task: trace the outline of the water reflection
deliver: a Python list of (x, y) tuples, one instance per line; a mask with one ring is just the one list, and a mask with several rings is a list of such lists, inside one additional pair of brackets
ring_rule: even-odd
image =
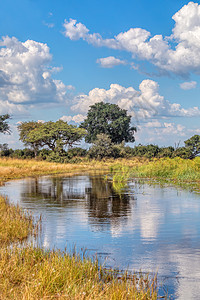
[(63, 178), (55, 177), (45, 177), (29, 179), (26, 185), (24, 185), (20, 196), (23, 202), (29, 200), (39, 204), (42, 207), (53, 207), (56, 205), (65, 208), (71, 208), (74, 206), (84, 207), (87, 211), (89, 222), (95, 229), (100, 228), (103, 230), (104, 226), (111, 222), (116, 225), (116, 224), (121, 222), (121, 219), (126, 219), (131, 210), (130, 200), (133, 206), (136, 200), (133, 194), (127, 193), (120, 194), (115, 191), (111, 182), (107, 181), (103, 176), (90, 176), (81, 175), (74, 177)]
[(164, 283), (174, 299), (199, 299), (200, 290), (200, 195), (172, 187), (151, 186), (147, 184), (140, 184), (136, 181), (130, 181), (123, 193), (119, 194), (113, 188), (111, 182), (105, 180), (103, 176), (93, 176), (87, 174), (71, 177), (48, 177), (32, 178), (6, 183), (5, 187), (0, 187), (0, 192), (6, 195), (12, 200), (16, 200), (23, 208), (32, 210), (34, 215), (43, 215), (42, 233), (40, 239), (40, 245), (49, 248), (57, 247), (64, 250), (67, 242), (71, 247), (75, 243), (78, 249), (86, 247), (90, 249), (91, 254), (103, 252), (107, 256), (106, 265), (126, 269), (137, 270), (141, 269), (145, 272), (158, 271), (159, 276)]

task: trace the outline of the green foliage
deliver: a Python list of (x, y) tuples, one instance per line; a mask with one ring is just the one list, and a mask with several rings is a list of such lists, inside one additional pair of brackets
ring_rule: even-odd
[(193, 136), (189, 139), (185, 141), (184, 140), (185, 146), (186, 148), (192, 152), (192, 156), (191, 158), (196, 156), (200, 154), (200, 135), (195, 135)]
[(12, 154), (10, 156), (13, 158), (28, 159), (34, 158), (35, 155), (33, 150), (26, 148), (22, 149), (17, 149), (15, 150), (9, 149), (12, 150)]
[(20, 132), (20, 139), (26, 144), (34, 146), (34, 148), (37, 148), (46, 146), (53, 151), (61, 156), (64, 152), (64, 147), (68, 146), (70, 147), (74, 144), (82, 139), (86, 133), (84, 129), (71, 125), (69, 125), (65, 122), (61, 120), (54, 122), (51, 121), (43, 123), (31, 122), (26, 122), (19, 125), (18, 128)]
[(0, 132), (3, 133), (9, 133), (10, 135), (10, 129), (8, 123), (5, 121), (7, 120), (11, 117), (10, 116), (9, 114), (4, 114), (6, 115), (1, 115), (0, 118)]
[(7, 157), (11, 156), (14, 151), (13, 150), (8, 148), (8, 144), (4, 143), (5, 144), (0, 144), (0, 156), (3, 157)]
[(22, 122), (22, 123), (18, 125), (18, 129), (20, 137), (20, 140), (26, 145), (24, 146), (29, 146), (33, 149), (35, 156), (36, 157), (40, 148), (42, 147), (41, 141), (35, 141), (29, 140), (29, 136), (30, 132), (34, 130), (34, 129), (38, 129), (42, 124), (43, 123), (32, 121), (28, 121), (30, 122)]
[(178, 148), (174, 151), (172, 158), (173, 157), (180, 157), (184, 159), (189, 159), (194, 158), (194, 156), (192, 150), (188, 147), (189, 148), (184, 147), (180, 147)]
[(113, 149), (114, 145), (111, 140), (110, 137), (105, 134), (98, 134), (96, 139), (93, 145), (89, 150), (88, 152), (88, 156), (91, 158), (94, 158), (101, 159), (105, 157), (112, 157), (113, 155), (114, 150)]
[(51, 152), (51, 150), (47, 149), (43, 149), (39, 151), (38, 157), (42, 159), (42, 160), (46, 160), (50, 154)]
[(168, 147), (161, 147), (159, 151), (158, 157), (160, 158), (169, 157), (169, 158), (173, 157), (174, 149), (174, 147), (170, 146)]
[(87, 117), (80, 127), (87, 129), (87, 134), (84, 141), (91, 143), (97, 140), (97, 135), (102, 134), (108, 135), (112, 143), (117, 144), (124, 142), (135, 142), (134, 133), (136, 128), (130, 126), (131, 116), (127, 116), (127, 111), (118, 107), (118, 105), (101, 102), (91, 106), (88, 112)]
[(66, 152), (67, 157), (70, 159), (76, 157), (85, 157), (87, 154), (87, 150), (85, 149), (83, 149), (79, 147), (75, 147), (70, 149)]
[(144, 145), (139, 144), (138, 146), (135, 146), (132, 152), (132, 155), (135, 156), (143, 157), (152, 158), (157, 156), (159, 152), (159, 147), (156, 145), (151, 144), (149, 145), (144, 146)]

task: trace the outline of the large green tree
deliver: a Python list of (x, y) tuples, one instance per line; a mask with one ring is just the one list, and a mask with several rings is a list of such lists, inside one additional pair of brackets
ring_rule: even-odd
[(38, 151), (42, 146), (41, 141), (38, 141), (30, 140), (29, 137), (30, 132), (34, 130), (35, 129), (39, 128), (42, 124), (42, 123), (34, 121), (31, 121), (27, 122), (22, 122), (18, 125), (18, 129), (20, 137), (20, 140), (27, 146), (32, 148), (35, 154), (35, 158), (37, 155)]
[(185, 147), (191, 151), (193, 157), (194, 157), (200, 154), (200, 135), (195, 135), (193, 136), (189, 139), (185, 141), (184, 140), (185, 146)]
[(27, 132), (27, 133), (24, 139), (26, 144), (37, 145), (40, 147), (42, 147), (46, 146), (53, 151), (57, 153), (61, 153), (66, 146), (70, 147), (78, 142), (83, 138), (86, 133), (86, 131), (73, 125), (69, 125), (68, 123), (61, 120), (55, 122), (51, 121), (43, 123), (39, 123), (39, 126), (37, 126), (31, 130)]
[(6, 120), (7, 120), (11, 117), (10, 116), (9, 114), (3, 114), (5, 115), (1, 115), (0, 118), (0, 132), (3, 133), (9, 133), (10, 135), (10, 128)]
[(126, 110), (119, 108), (119, 106), (115, 104), (112, 104), (100, 102), (91, 106), (88, 112), (87, 117), (84, 122), (79, 126), (87, 130), (87, 134), (85, 138), (85, 142), (93, 143), (97, 139), (97, 135), (101, 134), (105, 134), (110, 137), (112, 143), (117, 144), (124, 142), (135, 142), (134, 133), (136, 131), (135, 127), (131, 126), (131, 116), (128, 116)]

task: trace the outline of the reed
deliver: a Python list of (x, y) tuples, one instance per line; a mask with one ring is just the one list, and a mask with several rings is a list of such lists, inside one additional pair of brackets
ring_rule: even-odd
[(137, 177), (138, 178), (146, 178), (155, 179), (164, 182), (162, 181), (172, 182), (181, 186), (188, 187), (193, 190), (200, 191), (200, 157), (196, 157), (196, 158), (192, 160), (188, 160), (177, 157), (175, 158), (169, 158), (155, 159), (150, 161), (148, 160), (138, 163), (133, 166), (127, 165), (116, 164), (110, 167), (112, 178), (113, 186), (118, 192), (123, 189), (126, 185), (129, 178)]
[(177, 181), (199, 181), (200, 179), (200, 157), (196, 157), (195, 159), (191, 160), (182, 159), (177, 157), (172, 159), (168, 158), (162, 159), (157, 159), (149, 162), (143, 165), (135, 167), (132, 170), (136, 175), (140, 177), (157, 178), (162, 178), (171, 179)]
[(7, 244), (14, 241), (21, 241), (26, 238), (27, 238), (29, 234), (36, 230), (36, 227), (33, 222), (33, 219), (30, 213), (26, 212), (23, 212), (18, 206), (10, 205), (5, 198), (4, 198), (0, 196), (0, 246), (2, 246), (2, 244)]
[(124, 299), (157, 299), (157, 286), (156, 277), (150, 279), (148, 275), (128, 275), (126, 271), (121, 274), (113, 270), (107, 270), (100, 266), (97, 259), (93, 260), (88, 258), (82, 258), (77, 254), (71, 255), (65, 252), (58, 251), (46, 251), (43, 249), (27, 246), (22, 249), (15, 247), (0, 250), (0, 299), (28, 299), (32, 300), (47, 299), (105, 299), (113, 300)]

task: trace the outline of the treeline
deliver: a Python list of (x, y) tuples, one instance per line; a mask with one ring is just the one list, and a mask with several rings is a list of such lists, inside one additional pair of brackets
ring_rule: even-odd
[[(126, 146), (126, 143), (135, 141), (134, 133), (136, 132), (137, 128), (131, 125), (131, 116), (127, 116), (127, 111), (114, 104), (100, 102), (91, 106), (89, 110), (86, 118), (79, 126), (71, 125), (61, 120), (56, 121), (38, 122), (34, 121), (22, 122), (18, 125), (19, 138), (23, 143), (26, 149), (19, 149), (15, 150), (9, 149), (7, 144), (0, 145), (0, 156), (4, 156), (16, 158), (35, 158), (49, 161), (65, 163), (66, 162), (77, 162), (81, 160), (85, 157), (91, 159), (116, 158), (144, 157), (148, 158), (179, 157), (186, 159), (192, 159), (200, 154), (200, 136), (196, 135), (185, 141), (185, 146), (176, 148), (171, 146), (167, 147), (161, 147), (152, 144), (146, 145), (138, 145), (134, 147)], [(11, 133), (7, 121), (11, 117), (7, 114), (0, 117), (0, 133)], [(86, 143), (93, 144), (88, 150), (75, 146), (84, 138)]]
[[(120, 144), (114, 144), (108, 136), (104, 134), (100, 134), (89, 149), (84, 149), (80, 147), (74, 147), (67, 150), (62, 149), (62, 153), (57, 152), (50, 149), (44, 149), (38, 150), (37, 159), (63, 163), (72, 162), (76, 163), (84, 159), (120, 158), (143, 157), (150, 159), (155, 158), (162, 158), (167, 157), (171, 158), (176, 157), (180, 157), (186, 159), (192, 159), (197, 156), (200, 152), (200, 135), (195, 135), (185, 142), (185, 146), (181, 147), (175, 148), (171, 146), (167, 147), (160, 147), (157, 145), (152, 144), (146, 145), (142, 145), (140, 144), (134, 147), (126, 146), (124, 142)], [(7, 144), (2, 144), (4, 145), (0, 145), (0, 157), (7, 157), (25, 159), (30, 159), (35, 157), (35, 151), (31, 149), (27, 148), (14, 150), (9, 148)]]

